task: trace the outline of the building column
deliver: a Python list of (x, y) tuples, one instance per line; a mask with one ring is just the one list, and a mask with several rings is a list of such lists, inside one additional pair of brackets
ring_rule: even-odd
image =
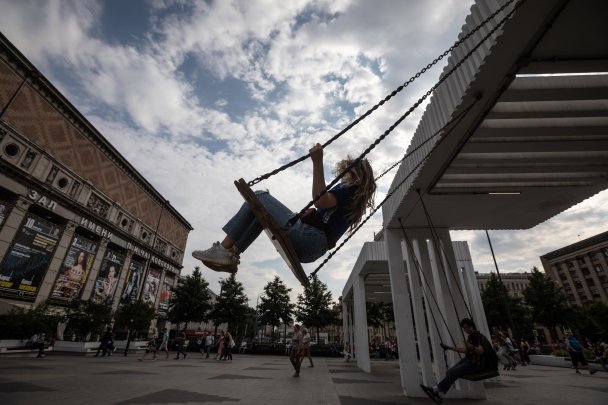
[(347, 339), (346, 334), (347, 336), (347, 326), (348, 313), (347, 315), (348, 310), (347, 308), (346, 301), (343, 296), (341, 304), (342, 306), (342, 335), (341, 333), (342, 344), (344, 345)]
[(480, 292), (469, 249), (467, 243), (463, 242), (452, 242), (455, 247), (456, 259), (459, 267), (459, 271), (462, 276), (465, 293), (465, 297), (467, 297), (468, 303), (473, 316), (473, 319), (479, 331), (489, 339), (490, 333), (480, 294)]
[(129, 273), (129, 269), (131, 264), (132, 256), (133, 255), (131, 251), (127, 251), (122, 269), (120, 275), (117, 285), (112, 305), (112, 310), (116, 311), (119, 305), (122, 294), (126, 280), (127, 276)]
[(0, 258), (4, 258), (6, 256), (8, 249), (20, 228), (24, 218), (28, 211), (28, 207), (33, 203), (21, 195), (13, 206), (10, 213), (6, 219), (4, 224), (0, 232)]
[[(426, 289), (425, 284), (426, 280), (422, 279), (420, 273), (420, 255), (413, 243), (408, 235), (405, 241), (405, 253), (408, 272), (409, 288), (413, 310), (416, 335), (419, 351), (421, 374), (422, 372), (422, 383), (426, 385), (432, 385), (434, 382), (433, 364), (431, 358), (431, 347), (427, 338), (427, 329), (425, 317), (425, 306), (430, 305), (425, 298), (422, 292)], [(429, 326), (432, 330), (432, 319), (429, 319)]]
[[(460, 318), (469, 317), (469, 312), (465, 303), (464, 292), (448, 229), (440, 228), (432, 230), (424, 228), (420, 229), (408, 230), (408, 234), (412, 234), (412, 238), (421, 264), (423, 276), (426, 280), (425, 295), (429, 303), (427, 310), (427, 318), (433, 320), (434, 325), (430, 329), (430, 338), (435, 359), (435, 365), (437, 382), (443, 378), (448, 367), (452, 366), (460, 360), (460, 356), (452, 351), (444, 352), (440, 345), (442, 342), (451, 346), (463, 346), (466, 337), (460, 326)], [(485, 398), (482, 382), (473, 383), (463, 380), (457, 380), (454, 388), (449, 391), (448, 398)]]
[[(403, 232), (393, 229), (385, 229), (385, 241), (391, 285), (391, 291), (393, 303), (396, 335), (399, 349), (399, 361), (401, 386), (406, 396), (421, 397), (425, 395), (420, 387), (421, 382), (416, 351), (416, 342), (414, 334), (412, 311), (407, 283), (401, 240)], [(408, 268), (408, 272), (413, 271)]]
[[(465, 337), (459, 324), (461, 318), (470, 316), (465, 302), (474, 302), (471, 298), (467, 300), (464, 296), (463, 278), (460, 274), (448, 229), (415, 228), (406, 230), (407, 237), (405, 251), (409, 284), (409, 295), (406, 289), (404, 277), (399, 275), (398, 262), (402, 247), (400, 241), (403, 230), (385, 230), (385, 238), (387, 245), (397, 332), (400, 347), (415, 348), (417, 343), (420, 351), (420, 368), (415, 350), (400, 350), (400, 361), (402, 385), (407, 396), (414, 397), (424, 397), (418, 384), (434, 385), (444, 377), (448, 367), (453, 365), (461, 359), (453, 350), (446, 353), (441, 347), (442, 342), (449, 345), (462, 346)], [(482, 383), (458, 380), (454, 388), (449, 391), (448, 398), (486, 398)]]
[(77, 225), (75, 222), (70, 220), (67, 224), (59, 241), (53, 257), (50, 262), (49, 266), (42, 283), (35, 301), (35, 306), (45, 301), (46, 299), (51, 297), (52, 289), (59, 273), (61, 271), (62, 263), (69, 248)]
[(108, 240), (104, 238), (99, 242), (99, 246), (92, 266), (90, 272), (87, 277), (84, 288), (81, 298), (83, 300), (89, 300), (91, 296), (94, 286), (96, 280), (103, 260), (107, 249)]
[(362, 276), (358, 274), (353, 283), (353, 294), (354, 300), (353, 304), (354, 312), (354, 328), (355, 340), (357, 344), (355, 347), (355, 354), (357, 361), (357, 366), (365, 372), (371, 372), (371, 365), (369, 353), (369, 347), (367, 321), (365, 287), (365, 283)]

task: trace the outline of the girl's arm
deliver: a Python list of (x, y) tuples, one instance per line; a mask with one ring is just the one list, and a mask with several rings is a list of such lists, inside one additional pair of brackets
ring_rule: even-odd
[[(323, 149), (321, 145), (317, 143), (314, 147), (309, 150), (309, 151), (313, 165), (312, 197), (312, 199), (317, 198), (320, 194), (326, 190), (326, 185), (324, 177), (323, 152)], [(337, 205), (336, 197), (331, 193), (325, 192), (321, 198), (315, 203), (315, 207), (320, 208), (331, 208)]]

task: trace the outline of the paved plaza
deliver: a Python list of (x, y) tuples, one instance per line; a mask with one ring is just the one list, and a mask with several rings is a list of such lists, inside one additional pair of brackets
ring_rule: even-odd
[[(100, 358), (50, 354), (45, 359), (29, 358), (0, 358), (0, 403), (4, 405), (13, 404), (88, 404), (207, 404), (253, 404), (278, 405), (319, 404), (354, 405), (433, 404), (429, 399), (413, 399), (404, 397), (399, 384), (398, 362), (372, 361), (372, 373), (361, 372), (352, 361), (347, 363), (338, 358), (315, 358), (315, 368), (310, 368), (304, 363), (300, 378), (292, 378), (293, 370), (287, 357), (277, 356), (235, 355), (232, 362), (203, 360), (198, 353), (190, 352), (186, 360), (165, 360), (163, 355), (154, 362), (148, 359), (140, 363), (135, 355)], [(504, 404), (514, 405), (541, 404), (595, 405), (608, 404), (608, 372), (599, 372), (592, 376), (585, 372), (577, 376), (572, 369), (540, 366), (526, 366), (514, 371), (503, 372), (499, 381), (486, 383), (488, 399), (471, 401), (446, 399), (444, 405), (472, 403), (481, 405)]]

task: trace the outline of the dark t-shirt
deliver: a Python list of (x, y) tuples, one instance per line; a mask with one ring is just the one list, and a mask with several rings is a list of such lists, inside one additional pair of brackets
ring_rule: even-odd
[(483, 354), (478, 354), (473, 350), (466, 352), (465, 359), (466, 357), (467, 361), (473, 365), (478, 366), (484, 368), (492, 366), (492, 361), (496, 356), (493, 348), (491, 344), (485, 336), (478, 331), (475, 331), (468, 336), (467, 341), (475, 347), (481, 346), (485, 349)]
[(322, 218), (323, 222), (328, 225), (334, 234), (337, 241), (344, 233), (345, 233), (349, 226), (348, 216), (350, 215), (350, 208), (357, 186), (347, 186), (342, 183), (339, 183), (327, 192), (334, 194), (338, 204), (333, 208), (327, 209), (322, 208), (317, 210), (318, 215)]

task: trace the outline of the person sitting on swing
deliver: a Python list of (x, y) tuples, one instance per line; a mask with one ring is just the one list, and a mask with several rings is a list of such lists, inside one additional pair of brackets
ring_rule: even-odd
[[(340, 182), (320, 197), (315, 203), (315, 208), (310, 208), (292, 225), (285, 231), (295, 250), (301, 263), (313, 262), (325, 254), (347, 230), (353, 231), (361, 221), (367, 208), (373, 208), (376, 185), (371, 164), (365, 159), (361, 159), (343, 176)], [(201, 261), (212, 270), (233, 273), (237, 273), (240, 256), (262, 232), (263, 228), (252, 212), (248, 203), (244, 203), (238, 212), (222, 228), (226, 235), (222, 242), (216, 242), (207, 250), (197, 250), (192, 253), (193, 257)], [(313, 199), (326, 190), (323, 159), (323, 146), (317, 143), (309, 152), (313, 165), (312, 193)], [(295, 214), (266, 191), (256, 191), (257, 197), (277, 223), (286, 224)], [(345, 171), (355, 160), (348, 157), (337, 163), (334, 173), (339, 174)]]
[(464, 347), (450, 347), (442, 343), (441, 345), (444, 350), (452, 350), (461, 353), (465, 353), (465, 357), (453, 366), (447, 370), (446, 375), (443, 380), (433, 387), (426, 386), (421, 384), (422, 389), (435, 403), (440, 404), (443, 398), (455, 381), (468, 375), (486, 372), (497, 367), (496, 356), (491, 344), (485, 336), (477, 330), (474, 322), (468, 318), (462, 318), (460, 325), (468, 336), (467, 340), (464, 343)]

